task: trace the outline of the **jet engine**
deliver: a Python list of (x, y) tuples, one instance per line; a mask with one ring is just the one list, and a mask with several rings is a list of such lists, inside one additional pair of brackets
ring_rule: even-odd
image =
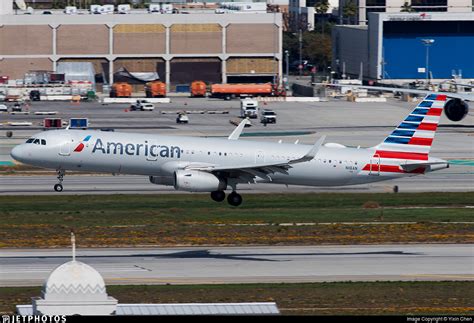
[(445, 104), (444, 111), (449, 120), (454, 121), (459, 121), (463, 119), (467, 114), (469, 110), (469, 108), (468, 104), (464, 101), (460, 99), (456, 98), (450, 100)]
[(228, 184), (223, 180), (212, 174), (207, 172), (194, 170), (177, 170), (174, 174), (174, 187), (176, 190), (194, 192), (209, 192), (225, 190)]
[(172, 176), (149, 176), (149, 181), (153, 184), (160, 185), (173, 186), (174, 184), (174, 177)]

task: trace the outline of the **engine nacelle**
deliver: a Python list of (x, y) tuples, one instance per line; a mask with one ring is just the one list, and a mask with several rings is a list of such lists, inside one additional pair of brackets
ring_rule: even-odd
[(194, 170), (177, 170), (174, 174), (174, 187), (176, 190), (194, 192), (211, 192), (216, 191), (225, 190), (228, 184), (223, 180), (212, 174), (207, 172)]
[(149, 180), (152, 184), (161, 185), (173, 186), (174, 184), (174, 177), (172, 176), (149, 176)]
[(456, 98), (450, 100), (445, 104), (444, 111), (449, 120), (454, 121), (459, 121), (463, 119), (467, 114), (469, 110), (469, 107), (467, 103), (460, 99)]

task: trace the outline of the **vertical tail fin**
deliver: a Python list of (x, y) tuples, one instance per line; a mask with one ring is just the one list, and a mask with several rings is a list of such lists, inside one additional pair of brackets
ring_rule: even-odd
[(429, 94), (416, 107), (382, 143), (374, 147), (377, 155), (381, 158), (413, 160), (428, 160), (428, 155), (430, 151), (442, 112), (447, 100), (447, 95)]

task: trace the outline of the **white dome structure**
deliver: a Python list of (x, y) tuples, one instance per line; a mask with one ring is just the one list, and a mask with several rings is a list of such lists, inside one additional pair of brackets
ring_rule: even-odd
[(33, 299), (33, 308), (35, 313), (46, 315), (109, 315), (115, 312), (117, 304), (117, 300), (107, 295), (104, 281), (100, 273), (90, 266), (84, 263), (74, 260), (63, 264), (58, 267), (52, 272), (43, 286), (42, 298)]
[(74, 300), (78, 299), (97, 300), (107, 300), (107, 295), (104, 281), (101, 275), (92, 267), (84, 263), (77, 261), (70, 261), (59, 266), (52, 272), (43, 287), (43, 296), (45, 300)]

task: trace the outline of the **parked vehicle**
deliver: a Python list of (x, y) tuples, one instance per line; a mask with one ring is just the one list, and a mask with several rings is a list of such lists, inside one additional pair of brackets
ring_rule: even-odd
[(275, 124), (276, 122), (276, 113), (273, 111), (268, 109), (264, 109), (262, 112), (261, 117), (261, 123), (263, 123), (265, 125), (269, 123)]
[(144, 111), (153, 111), (155, 107), (153, 104), (145, 100), (137, 100), (136, 103), (135, 103), (130, 106), (130, 110), (133, 111), (137, 110)]
[(40, 95), (40, 91), (36, 90), (31, 90), (29, 96), (31, 101), (39, 101), (41, 100)]
[(8, 112), (8, 107), (6, 105), (2, 104), (0, 104), (0, 112)]
[(195, 81), (191, 83), (191, 97), (205, 97), (207, 92), (207, 90), (206, 83), (202, 81)]
[(223, 98), (229, 100), (236, 97), (255, 96), (276, 96), (281, 95), (281, 91), (270, 83), (266, 83), (262, 84), (215, 84), (211, 85), (211, 97)]
[(110, 92), (110, 97), (131, 97), (132, 91), (132, 86), (129, 84), (125, 82), (119, 82), (113, 84)]
[(22, 104), (18, 102), (16, 102), (12, 107), (12, 112), (22, 112)]
[(243, 118), (247, 118), (245, 117), (252, 118), (257, 118), (258, 116), (258, 101), (254, 99), (250, 98), (246, 98), (241, 100), (241, 105), (240, 116)]
[(166, 95), (166, 83), (159, 81), (152, 81), (154, 82), (150, 82), (146, 83), (145, 88), (146, 97), (150, 98), (153, 97), (165, 97)]

